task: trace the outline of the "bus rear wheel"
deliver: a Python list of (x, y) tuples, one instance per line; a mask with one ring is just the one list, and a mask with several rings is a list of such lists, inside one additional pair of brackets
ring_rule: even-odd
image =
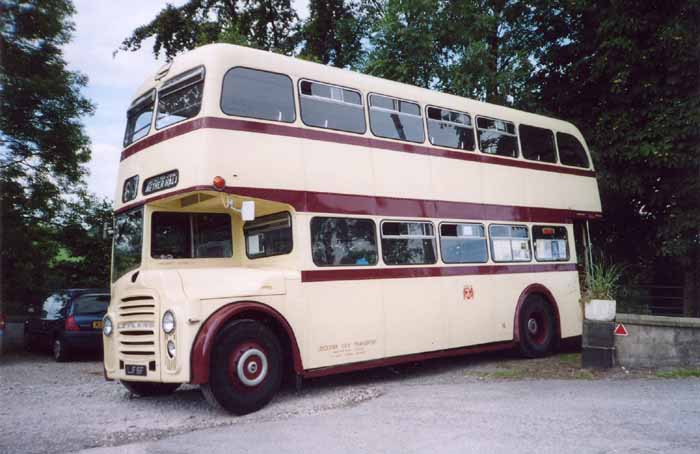
[(245, 319), (234, 321), (224, 328), (217, 338), (215, 347), (212, 353), (209, 383), (202, 386), (202, 392), (208, 401), (234, 414), (242, 415), (256, 411), (266, 405), (274, 396), (280, 387), (282, 376), (282, 350), (279, 341), (274, 333), (265, 326), (257, 321)]
[(546, 356), (556, 345), (557, 337), (556, 322), (552, 308), (546, 300), (538, 295), (534, 295), (527, 298), (520, 311), (519, 320), (519, 344), (521, 353), (526, 357), (533, 358)]

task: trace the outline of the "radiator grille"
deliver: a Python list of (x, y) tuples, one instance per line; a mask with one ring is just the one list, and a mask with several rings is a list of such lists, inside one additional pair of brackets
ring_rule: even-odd
[(140, 361), (156, 359), (157, 345), (157, 330), (158, 322), (156, 300), (151, 296), (132, 296), (121, 299), (117, 311), (118, 318), (116, 326), (118, 335), (118, 348), (120, 358), (127, 362), (131, 359)]

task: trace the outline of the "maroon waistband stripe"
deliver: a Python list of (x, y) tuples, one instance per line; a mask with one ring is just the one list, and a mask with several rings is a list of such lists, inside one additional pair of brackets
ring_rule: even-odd
[(545, 164), (534, 162), (503, 158), (487, 155), (477, 152), (463, 152), (425, 146), (400, 143), (363, 136), (351, 135), (326, 131), (255, 121), (216, 117), (202, 117), (173, 126), (133, 144), (122, 151), (121, 161), (153, 145), (199, 129), (217, 129), (252, 132), (256, 133), (301, 138), (312, 140), (337, 143), (409, 153), (426, 155), (466, 161), (471, 161), (551, 172), (591, 177), (595, 177), (595, 172), (587, 169), (578, 169)]
[[(463, 202), (411, 199), (377, 196), (329, 193), (281, 189), (238, 187), (225, 187), (224, 192), (237, 195), (273, 201), (292, 205), (298, 212), (326, 213), (349, 215), (366, 215), (458, 219), (485, 221), (537, 222), (568, 223), (575, 219), (594, 219), (602, 217), (600, 213), (595, 212), (536, 207), (508, 206)], [(140, 205), (176, 195), (194, 191), (213, 191), (213, 186), (194, 186), (161, 194), (120, 208), (117, 212), (122, 212)]]
[(380, 268), (332, 269), (306, 270), (301, 273), (301, 282), (314, 282), (360, 280), (436, 277), (480, 275), (529, 273), (574, 271), (578, 270), (575, 263), (571, 263), (551, 264), (494, 265), (456, 266), (422, 267)]

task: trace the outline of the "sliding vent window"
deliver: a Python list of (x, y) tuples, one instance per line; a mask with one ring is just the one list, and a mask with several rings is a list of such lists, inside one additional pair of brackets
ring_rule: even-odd
[(123, 144), (124, 147), (146, 136), (150, 130), (152, 119), (156, 92), (153, 88), (151, 91), (133, 101), (127, 113), (127, 124)]
[(557, 132), (557, 142), (559, 153), (560, 162), (565, 165), (584, 168), (589, 168), (589, 162), (588, 157), (584, 148), (580, 141), (575, 136), (565, 133)]
[(569, 252), (567, 231), (565, 227), (545, 226), (532, 226), (535, 251), (535, 257), (537, 261), (569, 261)]
[(477, 133), (479, 142), (480, 150), (484, 153), (501, 156), (514, 157), (518, 157), (518, 150), (517, 137), (514, 123), (496, 119), (477, 117)]
[(553, 132), (551, 130), (542, 128), (525, 125), (519, 125), (519, 133), (523, 156), (525, 159), (544, 162), (555, 163), (557, 159)]
[(455, 223), (442, 223), (440, 226), (440, 243), (442, 258), (443, 262), (450, 264), (457, 263), (485, 263), (488, 259), (487, 244), (484, 225), (478, 224)]
[(164, 83), (158, 92), (158, 111), (156, 121), (156, 128), (160, 129), (196, 116), (200, 111), (202, 102), (204, 79), (205, 72), (203, 66), (174, 77)]
[(300, 84), (300, 104), (302, 121), (307, 125), (322, 128), (358, 133), (365, 133), (366, 127), (362, 98), (359, 92), (341, 87), (303, 80)]
[(248, 117), (266, 120), (291, 123), (295, 121), (295, 112), (292, 81), (287, 75), (238, 67), (228, 71), (224, 77), (223, 88), (221, 100), (221, 108), (223, 112), (229, 115)]
[(475, 147), (475, 143), (473, 127), (471, 118), (468, 114), (434, 107), (428, 107), (427, 111), (428, 119), (428, 133), (430, 142), (434, 145), (464, 150), (473, 151)]
[(376, 265), (378, 255), (375, 228), (375, 224), (372, 220), (364, 219), (314, 217), (311, 222), (312, 255), (314, 263), (318, 266), (361, 266)]
[(379, 95), (370, 95), (370, 124), (372, 132), (375, 136), (420, 143), (424, 142), (424, 132), (421, 111), (419, 105), (415, 103), (396, 99)]
[(156, 212), (152, 216), (151, 257), (158, 259), (218, 258), (232, 256), (232, 238), (231, 219), (229, 214)]
[(495, 262), (529, 262), (531, 259), (531, 253), (528, 228), (525, 226), (501, 225), (490, 225), (489, 230), (492, 253), (492, 257)]
[(257, 218), (253, 221), (245, 222), (244, 230), (247, 257), (253, 259), (278, 255), (287, 254), (291, 252), (293, 247), (291, 217), (288, 212), (282, 212)]
[(436, 247), (433, 223), (421, 222), (402, 222), (386, 221), (381, 224), (382, 234), (382, 249), (384, 262), (389, 265), (407, 265), (434, 264), (436, 260)]

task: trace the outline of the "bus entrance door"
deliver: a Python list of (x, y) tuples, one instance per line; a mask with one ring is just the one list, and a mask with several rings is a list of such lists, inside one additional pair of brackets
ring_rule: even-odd
[(590, 269), (592, 261), (592, 253), (590, 237), (589, 225), (587, 220), (576, 220), (574, 223), (574, 241), (577, 260), (577, 269), (579, 277), (579, 282), (582, 289), (586, 287), (586, 281), (588, 272)]

